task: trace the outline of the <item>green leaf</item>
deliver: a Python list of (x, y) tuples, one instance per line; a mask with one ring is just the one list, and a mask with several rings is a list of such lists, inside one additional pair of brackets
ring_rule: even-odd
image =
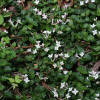
[(94, 41), (94, 36), (90, 35), (89, 34), (86, 41), (90, 41), (90, 42)]
[(15, 77), (15, 81), (16, 83), (20, 83), (22, 81), (19, 76), (20, 75), (16, 75)]
[(93, 46), (92, 49), (94, 49), (96, 51), (100, 51), (100, 46)]
[(2, 15), (0, 15), (0, 25), (2, 25), (4, 21), (4, 19)]
[(97, 29), (99, 29), (100, 31), (100, 21), (97, 21), (96, 25)]
[(100, 7), (98, 7), (97, 10), (97, 15), (100, 16)]
[(87, 70), (84, 66), (80, 66), (77, 68), (77, 72), (78, 71), (82, 74), (87, 74), (88, 73)]
[(77, 83), (77, 89), (81, 91), (87, 90), (87, 87), (82, 85), (81, 83)]
[(7, 17), (9, 17), (13, 14), (10, 12), (6, 13), (2, 16)]
[(12, 83), (16, 81), (12, 78), (8, 78), (8, 80)]

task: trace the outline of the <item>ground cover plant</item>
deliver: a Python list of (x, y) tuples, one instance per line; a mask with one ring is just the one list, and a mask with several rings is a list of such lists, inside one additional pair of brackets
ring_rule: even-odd
[(99, 69), (100, 63), (100, 0), (41, 0), (0, 0), (0, 100), (100, 100), (100, 73)]

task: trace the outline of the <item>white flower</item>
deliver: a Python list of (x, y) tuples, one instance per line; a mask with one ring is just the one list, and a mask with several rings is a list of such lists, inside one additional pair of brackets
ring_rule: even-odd
[(67, 74), (69, 72), (67, 71), (63, 71), (64, 74)]
[(25, 82), (27, 83), (31, 80), (28, 79), (28, 75), (26, 74), (21, 76), (23, 77)]
[(66, 95), (66, 97), (67, 99), (71, 97), (68, 92)]
[(14, 26), (13, 21), (12, 22), (11, 18), (7, 21), (13, 26)]
[(58, 99), (58, 94), (55, 88), (54, 87), (54, 91), (51, 91), (54, 93), (54, 97), (57, 97)]
[(45, 48), (44, 51), (47, 52), (49, 51), (49, 48)]
[(44, 34), (48, 33), (46, 32), (48, 31), (43, 31)]
[(63, 57), (63, 53), (60, 53), (59, 56)]
[(52, 8), (53, 12), (55, 9), (56, 8)]
[(37, 44), (40, 44), (41, 41), (36, 41)]
[(82, 58), (84, 56), (84, 52), (82, 52), (79, 54)]
[(99, 97), (100, 95), (98, 92), (96, 95), (96, 97)]
[(84, 1), (80, 1), (80, 5), (84, 5)]
[(29, 77), (25, 78), (24, 81), (27, 83), (31, 81), (27, 78)]
[(42, 17), (43, 19), (47, 19), (47, 15), (43, 14)]
[(22, 3), (22, 1), (21, 0), (17, 0), (17, 3)]
[(100, 100), (99, 98), (95, 98), (95, 100)]
[(68, 92), (72, 91), (73, 87), (72, 87), (68, 89)]
[(31, 48), (30, 48), (26, 50), (28, 51), (26, 52), (31, 52)]
[(68, 53), (63, 55), (65, 56), (63, 57), (67, 58), (70, 57)]
[(66, 19), (66, 23), (71, 21), (70, 20), (70, 19)]
[(51, 34), (51, 31), (48, 31), (48, 34)]
[(97, 80), (96, 84), (100, 84), (99, 80), (98, 82)]
[(80, 58), (76, 52), (75, 57), (76, 57), (80, 59)]
[(91, 0), (91, 2), (95, 2), (95, 0)]
[(32, 51), (33, 54), (36, 54), (37, 52), (36, 48), (35, 50)]
[(92, 70), (93, 71), (89, 72), (89, 76), (94, 78), (97, 79), (98, 79), (99, 75), (99, 73)]
[(44, 43), (42, 43), (41, 46), (44, 47)]
[(55, 50), (59, 50), (59, 47), (55, 46)]
[(63, 70), (63, 67), (61, 66), (58, 68), (61, 70)]
[(63, 15), (62, 14), (62, 18), (65, 18), (67, 16)]
[(3, 31), (6, 33), (8, 33), (8, 31), (6, 30)]
[(58, 67), (57, 66), (57, 64), (53, 64), (54, 68)]
[(56, 45), (60, 46), (60, 41), (56, 41)]
[(38, 15), (42, 15), (42, 11), (38, 11), (37, 15), (38, 13)]
[(18, 18), (17, 23), (21, 23), (21, 20), (19, 19)]
[(95, 19), (94, 17), (94, 21), (97, 21), (97, 16)]
[(54, 54), (54, 57), (55, 59), (59, 57), (58, 56), (57, 54)]
[(60, 34), (64, 33), (61, 31), (56, 32), (59, 34)]
[(75, 95), (79, 92), (79, 91), (75, 89), (71, 92)]
[(8, 11), (5, 7), (3, 10), (4, 12), (8, 12)]
[(53, 56), (53, 54), (48, 55), (49, 58), (51, 59)]
[(60, 65), (64, 65), (64, 62), (62, 61), (61, 60)]
[(35, 0), (35, 2), (34, 2), (37, 6), (39, 4), (39, 0)]
[(92, 31), (94, 36), (95, 35), (97, 34), (97, 30), (94, 30)]
[(86, 0), (85, 3), (89, 3), (89, 0)]
[(67, 9), (69, 5), (67, 4), (65, 4), (64, 7), (64, 9)]
[(39, 49), (40, 48), (40, 44), (35, 45), (36, 48)]
[(60, 89), (61, 87), (61, 89), (65, 87), (65, 82), (61, 83)]
[(96, 28), (94, 27), (97, 25), (93, 24), (91, 26), (92, 28)]
[(36, 8), (32, 9), (36, 12), (38, 12), (38, 9)]
[(22, 75), (22, 77), (27, 78), (29, 76), (26, 74), (24, 75)]

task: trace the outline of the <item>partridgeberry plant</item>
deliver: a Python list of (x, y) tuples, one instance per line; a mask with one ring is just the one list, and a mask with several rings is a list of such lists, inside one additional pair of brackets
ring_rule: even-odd
[(100, 100), (100, 73), (99, 69), (100, 65), (100, 0), (1, 0), (0, 3), (0, 100)]

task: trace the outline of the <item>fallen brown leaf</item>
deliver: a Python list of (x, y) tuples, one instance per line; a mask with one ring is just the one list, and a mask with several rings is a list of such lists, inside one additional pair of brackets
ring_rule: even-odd
[(100, 59), (99, 61), (95, 63), (92, 69), (93, 70), (97, 72), (99, 70), (100, 66)]

